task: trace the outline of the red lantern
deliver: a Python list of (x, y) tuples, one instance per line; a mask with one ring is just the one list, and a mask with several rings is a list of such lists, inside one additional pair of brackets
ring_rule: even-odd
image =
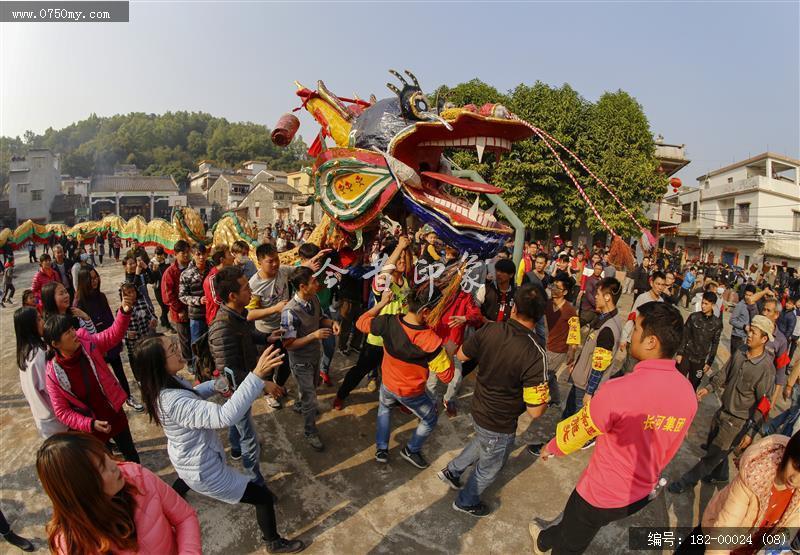
[(673, 188), (673, 192), (677, 194), (678, 190), (682, 185), (680, 178), (675, 177), (671, 177), (669, 182), (671, 187)]

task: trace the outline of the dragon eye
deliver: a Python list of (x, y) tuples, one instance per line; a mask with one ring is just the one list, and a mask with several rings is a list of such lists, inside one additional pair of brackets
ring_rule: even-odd
[(420, 92), (416, 92), (411, 96), (410, 101), (410, 106), (414, 116), (420, 119), (424, 119), (424, 114), (429, 111), (429, 105), (427, 99), (424, 94)]

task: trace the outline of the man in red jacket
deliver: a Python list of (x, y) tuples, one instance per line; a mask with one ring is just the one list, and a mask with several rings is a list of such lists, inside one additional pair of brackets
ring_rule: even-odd
[(639, 361), (631, 373), (601, 385), (592, 398), (579, 412), (558, 424), (556, 436), (541, 451), (543, 461), (553, 455), (564, 456), (578, 450), (596, 436), (596, 446), (588, 465), (569, 498), (562, 515), (550, 524), (536, 517), (529, 525), (534, 553), (583, 553), (603, 526), (636, 513), (649, 503), (649, 496), (660, 479), (663, 470), (673, 457), (687, 434), (697, 410), (697, 402), (692, 385), (678, 370), (672, 358), (681, 344), (683, 320), (678, 309), (665, 303), (650, 302), (639, 307), (630, 344), (631, 354)]
[(214, 278), (222, 268), (233, 265), (235, 261), (234, 257), (229, 248), (225, 244), (214, 248), (211, 255), (211, 259), (213, 266), (206, 277), (203, 282), (203, 289), (206, 300), (205, 308), (206, 320), (207, 325), (210, 326), (214, 319), (222, 302), (216, 292), (214, 284)]
[[(442, 314), (438, 324), (432, 329), (442, 340), (449, 352), (455, 353), (464, 341), (466, 325), (476, 329), (482, 326), (484, 321), (480, 308), (475, 302), (473, 295), (469, 292), (459, 289), (455, 297), (445, 309)], [(463, 379), (461, 361), (454, 358), (454, 377), (448, 384), (443, 399), (443, 405), (449, 417), (455, 417), (458, 413), (456, 398)], [(453, 276), (445, 280), (457, 278), (458, 274), (452, 273), (461, 262), (459, 251), (450, 246), (445, 246), (445, 255), (447, 271), (442, 276)], [(430, 373), (426, 386), (431, 399), (437, 401), (436, 390), (439, 380), (435, 373)]]
[(177, 333), (184, 359), (188, 361), (192, 359), (189, 326), (188, 311), (186, 305), (179, 300), (180, 275), (190, 263), (190, 247), (187, 241), (180, 239), (174, 245), (175, 262), (166, 269), (162, 277), (161, 286), (162, 299), (169, 308), (169, 320)]

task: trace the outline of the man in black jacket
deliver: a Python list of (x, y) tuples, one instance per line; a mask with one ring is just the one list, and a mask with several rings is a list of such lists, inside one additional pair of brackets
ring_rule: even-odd
[[(256, 345), (276, 341), (280, 336), (279, 332), (273, 333), (273, 337), (257, 330), (253, 322), (247, 320), (247, 305), (250, 301), (251, 291), (248, 281), (238, 266), (228, 266), (219, 271), (215, 278), (215, 289), (220, 299), (224, 299), (210, 328), (208, 336), (209, 346), (216, 369), (225, 374), (234, 390), (255, 367), (259, 357)], [(244, 417), (229, 429), (229, 438), (231, 445), (231, 455), (234, 460), (241, 458), (244, 468), (256, 483), (264, 483), (259, 464), (260, 447), (250, 408)], [(284, 394), (284, 389), (270, 380), (265, 382), (266, 391), (278, 399)]]
[(630, 276), (633, 280), (633, 294), (634, 300), (639, 295), (649, 290), (650, 288), (649, 280), (650, 274), (650, 259), (648, 256), (644, 256), (641, 264), (636, 267)]
[(677, 353), (676, 361), (679, 369), (690, 381), (696, 390), (699, 385), (703, 376), (709, 372), (715, 359), (723, 326), (722, 320), (714, 315), (714, 310), (717, 300), (717, 294), (711, 291), (706, 291), (703, 295), (701, 303), (701, 311), (692, 313), (687, 319), (683, 329), (683, 337)]

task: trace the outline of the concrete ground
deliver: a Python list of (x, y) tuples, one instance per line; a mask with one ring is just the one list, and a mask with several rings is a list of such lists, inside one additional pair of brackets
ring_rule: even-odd
[[(409, 416), (395, 411), (389, 465), (379, 465), (373, 460), (377, 394), (364, 388), (355, 391), (341, 412), (331, 411), (336, 388), (320, 386), (320, 433), (327, 447), (321, 454), (312, 450), (303, 439), (302, 418), (288, 407), (275, 412), (261, 399), (254, 404), (254, 416), (263, 445), (262, 471), (279, 499), (277, 506), (279, 529), (285, 537), (298, 537), (310, 544), (307, 554), (445, 553), (506, 554), (531, 552), (527, 524), (534, 515), (553, 519), (562, 509), (592, 451), (581, 451), (566, 458), (539, 462), (525, 451), (526, 442), (545, 441), (557, 422), (554, 408), (532, 427), (528, 415), (520, 417), (517, 446), (499, 477), (483, 496), (494, 512), (487, 518), (477, 519), (451, 509), (454, 493), (436, 478), (436, 472), (458, 453), (473, 432), (469, 409), (475, 379), (468, 378), (461, 389), (459, 415), (452, 419), (441, 413), (439, 424), (423, 449), (432, 466), (421, 472), (400, 458), (399, 449), (409, 438), (417, 422)], [(20, 388), (14, 350), (13, 311), (20, 306), (22, 290), (29, 286), (36, 267), (27, 262), (27, 253), (18, 253), (15, 304), (0, 310), (0, 506), (16, 532), (33, 539), (40, 551), (47, 550), (45, 528), (51, 509), (35, 474), (35, 452), (41, 442)], [(590, 553), (628, 553), (628, 528), (632, 526), (694, 526), (715, 489), (704, 485), (681, 497), (663, 493), (640, 513), (603, 529), (589, 549)], [(186, 499), (196, 508), (201, 525), (205, 553), (264, 553), (252, 506), (228, 505), (190, 492)], [(167, 456), (165, 436), (144, 415), (127, 410), (132, 433), (144, 465), (170, 483), (176, 476)], [(713, 395), (703, 401), (688, 438), (665, 473), (675, 477), (697, 462), (711, 415), (719, 403)], [(111, 305), (116, 306), (115, 291), (122, 278), (121, 265), (106, 260), (98, 269)], [(333, 366), (333, 378), (339, 382), (347, 368), (355, 363), (355, 356), (344, 357), (337, 352)], [(726, 317), (724, 345), (720, 347), (720, 359), (727, 360), (728, 326)], [(632, 300), (627, 294), (621, 303), (623, 311), (629, 310)], [(10, 552), (8, 544), (0, 543), (0, 553)], [(134, 383), (126, 362), (127, 379)], [(296, 391), (290, 379), (290, 396)]]

